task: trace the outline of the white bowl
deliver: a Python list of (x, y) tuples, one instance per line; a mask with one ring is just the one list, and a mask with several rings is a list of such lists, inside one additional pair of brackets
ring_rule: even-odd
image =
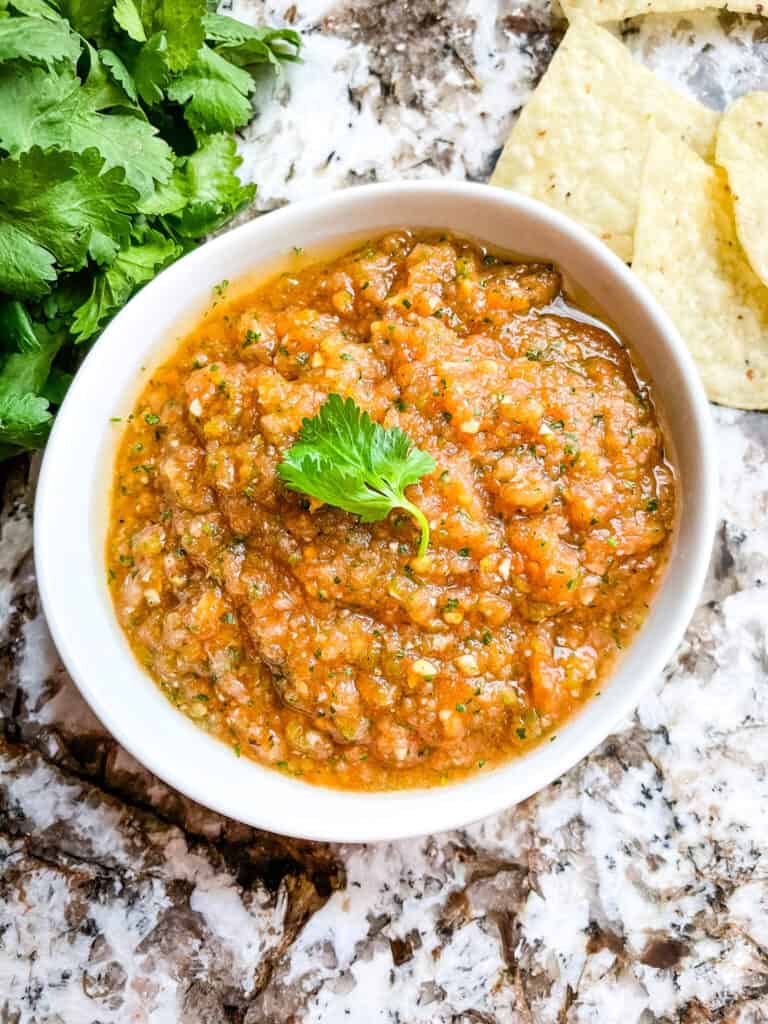
[[(644, 287), (602, 243), (563, 216), (528, 198), (488, 186), (457, 183), (405, 183), (357, 187), (270, 213), (212, 241), (180, 260), (147, 285), (110, 324), (85, 360), (56, 419), (42, 467), (35, 508), (35, 555), (43, 606), (57, 647), (72, 677), (101, 721), (127, 750), (164, 781), (208, 807), (249, 824), (288, 835), (319, 840), (374, 841), (426, 833), (460, 826), (520, 801), (558, 777), (603, 740), (632, 709), (672, 655), (693, 612), (705, 576), (716, 522), (716, 477), (710, 412), (693, 361), (673, 326)], [(214, 285), (279, 262), (297, 244), (310, 252), (335, 238), (375, 235), (395, 226), (445, 228), (526, 256), (554, 261), (618, 327), (649, 373), (668, 434), (679, 479), (680, 513), (669, 565), (645, 625), (601, 691), (569, 723), (560, 728), (555, 739), (491, 772), (440, 788), (369, 794), (344, 792), (315, 787), (234, 755), (230, 747), (210, 737), (170, 705), (157, 686), (139, 667), (115, 618), (107, 584), (104, 552), (112, 461), (120, 429), (109, 418), (127, 415), (149, 369), (165, 358), (181, 324), (208, 304)]]

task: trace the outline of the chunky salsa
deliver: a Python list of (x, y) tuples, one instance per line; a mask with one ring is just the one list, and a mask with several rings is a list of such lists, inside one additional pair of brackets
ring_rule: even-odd
[[(224, 283), (200, 324), (146, 383), (118, 447), (106, 559), (116, 612), (138, 659), (178, 708), (241, 755), (314, 783), (349, 789), (377, 790), (437, 784), (497, 765), (546, 737), (594, 693), (643, 619), (664, 566), (675, 514), (675, 484), (650, 391), (615, 332), (565, 300), (560, 274), (551, 266), (510, 261), (468, 240), (399, 229), (335, 259), (297, 267), (229, 300)], [(350, 397), (384, 427), (399, 426), (436, 467), (408, 489), (408, 499), (428, 517), (431, 539), (425, 554), (418, 555), (419, 529), (413, 516), (397, 509), (375, 524), (285, 488), (276, 470), (286, 451), (331, 394)]]

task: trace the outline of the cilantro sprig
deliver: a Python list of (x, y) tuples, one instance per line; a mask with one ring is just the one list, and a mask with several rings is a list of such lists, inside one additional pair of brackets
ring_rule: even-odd
[(301, 41), (293, 29), (254, 27), (212, 12), (206, 0), (0, 0), (0, 459), (43, 444), (53, 418), (86, 347), (139, 288), (211, 232), (218, 229), (254, 198), (255, 185), (241, 183), (234, 132), (249, 123), (258, 69), (279, 70), (283, 62), (297, 60)]
[(331, 393), (315, 417), (304, 420), (297, 442), (287, 450), (278, 466), (278, 475), (289, 488), (327, 504), (359, 516), (363, 522), (381, 521), (395, 508), (403, 509), (413, 516), (421, 530), (418, 553), (423, 556), (429, 544), (429, 524), (423, 512), (405, 496), (404, 489), (435, 469), (434, 458), (413, 445), (408, 435), (398, 428), (385, 428), (377, 423), (350, 398)]

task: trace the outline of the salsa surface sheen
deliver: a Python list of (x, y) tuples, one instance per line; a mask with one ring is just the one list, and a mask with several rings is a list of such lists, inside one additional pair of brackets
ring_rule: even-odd
[[(380, 237), (344, 256), (278, 275), (247, 295), (228, 301), (224, 287), (206, 316), (144, 386), (118, 450), (106, 557), (115, 610), (139, 661), (179, 709), (240, 754), (309, 781), (338, 788), (375, 790), (434, 785), (493, 767), (542, 740), (591, 696), (643, 620), (665, 564), (675, 514), (675, 484), (649, 390), (617, 337), (565, 302), (559, 273), (549, 266), (510, 262), (465, 239), (402, 230)], [(330, 393), (350, 396), (384, 426), (398, 426), (435, 459), (437, 469), (407, 491), (431, 521), (431, 544), (424, 557), (417, 557), (418, 532), (410, 515), (396, 511), (374, 525), (286, 490), (275, 475), (282, 454)]]

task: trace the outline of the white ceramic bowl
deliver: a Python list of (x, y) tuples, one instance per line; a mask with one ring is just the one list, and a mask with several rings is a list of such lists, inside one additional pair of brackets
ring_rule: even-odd
[[(206, 806), (247, 823), (284, 834), (320, 840), (373, 841), (426, 833), (463, 825), (522, 800), (560, 775), (601, 742), (633, 707), (673, 653), (694, 610), (705, 575), (716, 522), (716, 479), (709, 409), (692, 359), (669, 320), (638, 280), (604, 245), (561, 215), (528, 198), (484, 185), (427, 182), (364, 186), (295, 205), (256, 219), (206, 244), (169, 268), (140, 292), (110, 324), (84, 362), (59, 413), (43, 460), (35, 511), (36, 566), (45, 614), (64, 662), (91, 707), (118, 741), (160, 778)], [(362, 795), (318, 788), (236, 756), (228, 746), (206, 735), (171, 705), (134, 659), (114, 615), (106, 580), (104, 549), (112, 459), (119, 430), (109, 418), (127, 415), (149, 369), (165, 357), (182, 324), (208, 304), (214, 284), (278, 262), (293, 245), (310, 251), (335, 238), (375, 235), (393, 226), (445, 228), (526, 256), (554, 261), (614, 322), (648, 369), (668, 433), (679, 478), (681, 508), (671, 560), (645, 625), (601, 692), (548, 743), (497, 769), (442, 788)]]

